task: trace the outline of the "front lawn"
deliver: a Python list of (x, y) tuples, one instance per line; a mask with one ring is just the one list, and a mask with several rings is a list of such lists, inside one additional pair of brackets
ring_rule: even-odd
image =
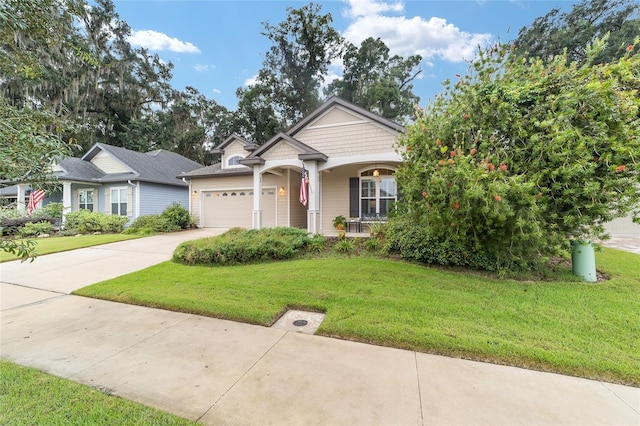
[(0, 412), (0, 424), (9, 425), (175, 425), (194, 425), (194, 423), (182, 418), (114, 396), (108, 395), (90, 387), (44, 373), (32, 368), (22, 367), (7, 361), (0, 361)]
[[(78, 235), (80, 236), (56, 237), (34, 239), (36, 242), (36, 251), (37, 255), (42, 255), (66, 251), (93, 246), (132, 239), (136, 238), (140, 238), (140, 235), (130, 234), (120, 234)], [(0, 251), (0, 262), (15, 260), (20, 258), (4, 251)]]
[(74, 294), (270, 326), (288, 308), (327, 312), (318, 334), (388, 346), (497, 363), (640, 386), (640, 256), (611, 249), (597, 253), (598, 267), (611, 277), (608, 281), (592, 284), (572, 280), (569, 275), (555, 281), (533, 282), (494, 279), (479, 273), (432, 268), (373, 256), (327, 257), (237, 266), (203, 267), (166, 262), (135, 273), (80, 289)]

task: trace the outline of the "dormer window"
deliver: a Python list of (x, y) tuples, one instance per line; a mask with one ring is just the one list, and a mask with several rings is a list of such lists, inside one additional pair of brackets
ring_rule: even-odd
[(241, 166), (240, 161), (243, 157), (239, 155), (234, 155), (227, 160), (227, 166)]

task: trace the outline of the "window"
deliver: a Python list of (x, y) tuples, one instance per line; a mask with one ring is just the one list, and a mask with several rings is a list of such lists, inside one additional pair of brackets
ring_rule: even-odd
[(393, 171), (386, 169), (379, 169), (379, 177), (373, 177), (373, 170), (368, 170), (362, 173), (360, 179), (360, 216), (364, 218), (377, 216), (384, 217), (388, 215), (392, 202), (396, 201), (397, 197), (397, 188)]
[(83, 210), (94, 211), (94, 190), (78, 190), (78, 209)]
[(111, 214), (123, 216), (127, 216), (127, 188), (111, 188)]
[(230, 166), (237, 166), (241, 165), (240, 163), (240, 159), (244, 158), (239, 155), (235, 155), (235, 156), (230, 157), (227, 162), (227, 165)]

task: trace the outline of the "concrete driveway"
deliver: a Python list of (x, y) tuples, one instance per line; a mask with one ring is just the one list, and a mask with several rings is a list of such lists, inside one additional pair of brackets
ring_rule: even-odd
[(35, 261), (22, 263), (19, 261), (0, 263), (0, 311), (40, 300), (44, 300), (62, 294), (68, 294), (75, 290), (91, 284), (140, 270), (171, 259), (174, 250), (181, 242), (221, 234), (223, 229), (197, 229), (119, 242), (37, 257)]
[(445, 425), (640, 425), (640, 389), (578, 378), (363, 344), (301, 333), (68, 295), (69, 290), (126, 273), (169, 259), (174, 247), (182, 240), (204, 236), (212, 231), (200, 230), (187, 234), (153, 237), (41, 257), (31, 264), (2, 263), (0, 357), (63, 377), (206, 424), (259, 425)]

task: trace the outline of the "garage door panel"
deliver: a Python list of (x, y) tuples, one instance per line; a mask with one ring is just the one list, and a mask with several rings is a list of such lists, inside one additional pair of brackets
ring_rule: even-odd
[[(240, 227), (248, 229), (252, 227), (253, 195), (253, 191), (245, 190), (230, 190), (226, 191), (207, 191), (203, 193), (204, 198), (203, 207), (204, 227), (216, 227), (225, 228)], [(263, 227), (269, 227), (275, 226), (275, 190), (269, 189), (265, 189), (263, 192), (262, 202), (263, 206)]]

